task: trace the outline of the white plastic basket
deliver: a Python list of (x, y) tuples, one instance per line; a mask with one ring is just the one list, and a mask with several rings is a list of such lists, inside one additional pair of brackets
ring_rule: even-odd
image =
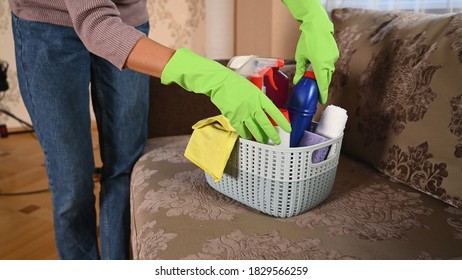
[[(307, 211), (325, 200), (331, 192), (335, 179), (343, 134), (338, 137), (316, 145), (294, 148), (283, 148), (264, 144), (239, 138), (227, 163), (222, 179), (217, 184), (209, 174), (205, 173), (208, 184), (216, 190), (244, 204), (269, 215), (284, 218), (294, 216)], [(314, 151), (330, 146), (329, 156), (325, 160), (318, 163), (313, 163), (311, 158)]]

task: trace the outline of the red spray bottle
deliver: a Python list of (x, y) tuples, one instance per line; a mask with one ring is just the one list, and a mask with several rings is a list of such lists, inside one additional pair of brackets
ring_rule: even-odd
[[(284, 59), (268, 58), (260, 58), (254, 55), (248, 56), (234, 56), (229, 62), (227, 66), (239, 74), (245, 77), (265, 93), (268, 97), (281, 111), (286, 117), (289, 122), (288, 111), (285, 109), (288, 97), (289, 81), (288, 77), (280, 69), (280, 67), (284, 66)], [(280, 146), (289, 147), (290, 143), (290, 135), (277, 127), (273, 120), (271, 120), (275, 126), (281, 138), (281, 142)], [(269, 144), (273, 144), (270, 141)]]
[(285, 108), (288, 98), (289, 80), (286, 74), (281, 71), (280, 67), (284, 66), (284, 60), (275, 58), (260, 58), (254, 55), (247, 56), (236, 56), (231, 59), (228, 64), (228, 67), (232, 69), (236, 72), (245, 77), (266, 94), (271, 101), (279, 108)]

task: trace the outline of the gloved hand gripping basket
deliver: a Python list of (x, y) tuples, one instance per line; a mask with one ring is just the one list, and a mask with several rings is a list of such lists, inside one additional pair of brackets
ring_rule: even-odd
[[(244, 204), (269, 215), (283, 218), (298, 215), (318, 205), (328, 197), (334, 184), (343, 134), (338, 137), (315, 145), (295, 148), (285, 148), (262, 144), (255, 141), (246, 140), (241, 138), (237, 141), (229, 159), (222, 178), (219, 182), (214, 182), (211, 176), (205, 173), (208, 184), (216, 190)], [(312, 159), (314, 152), (327, 147), (330, 153), (325, 160), (314, 164)]]

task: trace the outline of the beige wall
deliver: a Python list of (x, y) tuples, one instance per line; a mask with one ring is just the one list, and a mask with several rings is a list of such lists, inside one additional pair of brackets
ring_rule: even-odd
[[(234, 26), (222, 26), (223, 30), (233, 37), (229, 40), (221, 40), (233, 44), (232, 51), (215, 52), (210, 56), (229, 56), (220, 58), (229, 58), (235, 55), (255, 54), (261, 57), (269, 57), (292, 58), (298, 36), (298, 24), (290, 15), (280, 0), (211, 0), (214, 5), (213, 11), (220, 8), (216, 1), (221, 1), (223, 8), (222, 12), (233, 13), (230, 17), (236, 20)], [(214, 22), (206, 22), (207, 16), (207, 0), (148, 0), (148, 7), (150, 15), (151, 31), (149, 37), (172, 48), (187, 47), (202, 55), (207, 55), (212, 53), (209, 48), (207, 52), (207, 43), (212, 44), (210, 39), (215, 39), (214, 34), (207, 36), (207, 30), (211, 32), (209, 27), (217, 27)], [(8, 79), (10, 87), (0, 102), (0, 107), (12, 113), (18, 117), (28, 122), (30, 121), (20, 96), (16, 73), (13, 42), (11, 27), (11, 17), (7, 1), (0, 0), (0, 59), (5, 60), (9, 63)], [(9, 128), (22, 127), (17, 121), (0, 113), (0, 123), (6, 123)], [(214, 46), (220, 47), (220, 43), (213, 41)], [(229, 9), (230, 2), (234, 5), (234, 9)], [(219, 21), (221, 17), (211, 17)], [(228, 24), (233, 24), (231, 20)]]
[(299, 36), (298, 23), (290, 14), (280, 0), (236, 0), (236, 55), (254, 54), (263, 57), (293, 58), (297, 41)]
[(205, 0), (148, 0), (148, 7), (150, 18), (151, 31), (149, 37), (167, 46), (174, 48), (184, 47), (189, 48), (202, 55), (205, 55)]

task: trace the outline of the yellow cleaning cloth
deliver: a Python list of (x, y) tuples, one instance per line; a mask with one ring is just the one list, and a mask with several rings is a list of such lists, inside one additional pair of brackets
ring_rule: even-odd
[(217, 182), (221, 180), (224, 170), (235, 143), (238, 138), (238, 134), (231, 125), (228, 119), (224, 115), (219, 115), (199, 121), (192, 127), (194, 130), (184, 153), (185, 157), (208, 173)]

